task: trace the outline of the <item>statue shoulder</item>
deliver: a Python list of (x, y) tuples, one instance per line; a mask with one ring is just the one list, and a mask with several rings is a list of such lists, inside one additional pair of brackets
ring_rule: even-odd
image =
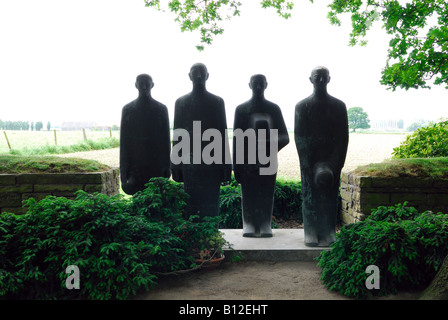
[(130, 102), (123, 106), (122, 111), (123, 114), (130, 113), (128, 112), (132, 112), (133, 108), (134, 110), (136, 106), (135, 100), (131, 102)]
[(209, 92), (209, 94), (208, 92), (210, 98), (214, 100), (213, 101), (219, 104), (224, 105), (224, 99), (219, 96)]
[(235, 110), (235, 113), (248, 113), (250, 109), (250, 101), (247, 101), (237, 106)]
[(296, 104), (295, 109), (296, 112), (300, 111), (305, 108), (306, 108), (310, 105), (312, 96), (310, 96), (306, 98), (301, 100)]
[(279, 105), (270, 101), (266, 100), (267, 102), (267, 107), (272, 111), (277, 113), (280, 112), (281, 114), (281, 109)]
[(186, 94), (182, 96), (177, 99), (176, 98), (175, 104), (176, 106), (180, 106), (185, 104), (186, 102), (191, 100), (191, 93), (187, 93), (189, 94)]
[(331, 101), (334, 106), (339, 109), (346, 110), (346, 104), (341, 100), (332, 96), (330, 96)]
[(167, 111), (168, 110), (167, 106), (159, 101), (155, 100), (152, 101), (154, 101), (154, 105), (158, 108), (163, 111)]

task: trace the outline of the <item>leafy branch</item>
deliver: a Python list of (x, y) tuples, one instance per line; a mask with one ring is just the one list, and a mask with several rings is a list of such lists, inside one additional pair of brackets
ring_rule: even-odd
[[(199, 31), (200, 35), (200, 43), (195, 47), (200, 51), (204, 51), (204, 45), (210, 45), (215, 36), (223, 34), (224, 30), (220, 25), (225, 20), (230, 20), (236, 16), (240, 16), (240, 8), (243, 4), (239, 1), (233, 0), (202, 0), (198, 1), (190, 0), (172, 0), (167, 3), (169, 11), (176, 15), (175, 21), (179, 23), (182, 32), (188, 31), (190, 32)], [(293, 2), (284, 0), (263, 0), (261, 3), (262, 8), (274, 8), (280, 16), (286, 19), (292, 17), (290, 12), (293, 8)], [(153, 8), (160, 11), (166, 11), (161, 7), (160, 0), (145, 0), (145, 6)]]
[[(349, 44), (353, 46), (357, 44), (366, 45), (368, 41), (364, 39), (374, 22), (381, 21), (384, 29), (392, 38), (389, 44), (388, 57), (382, 73), (381, 83), (394, 91), (398, 86), (405, 89), (414, 88), (430, 88), (427, 82), (435, 77), (434, 84), (448, 84), (448, 2), (441, 0), (414, 0), (403, 5), (396, 0), (367, 0), (363, 6), (364, 1), (356, 0), (348, 1), (334, 0), (329, 6), (328, 18), (333, 25), (341, 26), (340, 15), (346, 13), (351, 14), (352, 28)], [(426, 34), (422, 34), (427, 29)]]

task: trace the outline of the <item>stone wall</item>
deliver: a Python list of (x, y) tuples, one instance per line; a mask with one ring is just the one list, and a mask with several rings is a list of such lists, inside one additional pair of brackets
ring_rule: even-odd
[(413, 206), (420, 211), (430, 210), (436, 212), (441, 212), (448, 213), (448, 179), (434, 179), (430, 177), (405, 177), (393, 178), (361, 176), (351, 173), (344, 172), (341, 177), (341, 216), (343, 223), (351, 223), (364, 220), (371, 212), (371, 210), (379, 206), (394, 206), (399, 203), (403, 203), (407, 201), (409, 206)]
[(60, 196), (68, 198), (74, 198), (74, 191), (83, 190), (89, 193), (100, 192), (109, 195), (119, 194), (119, 169), (115, 168), (108, 171), (91, 173), (48, 173), (34, 174), (30, 173), (24, 174), (0, 174), (0, 212), (8, 212), (20, 214), (25, 213), (26, 209), (22, 207), (22, 201), (33, 198), (38, 201), (49, 195)]

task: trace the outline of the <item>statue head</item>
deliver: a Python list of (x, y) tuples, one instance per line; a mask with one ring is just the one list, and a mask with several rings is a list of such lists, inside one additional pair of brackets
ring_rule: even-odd
[(141, 74), (137, 76), (135, 85), (141, 95), (148, 95), (151, 89), (153, 88), (154, 84), (152, 77), (147, 74)]
[(192, 81), (194, 85), (204, 85), (207, 80), (209, 76), (209, 72), (208, 74), (207, 67), (202, 63), (196, 63), (191, 67), (189, 75), (190, 80)]
[(253, 75), (250, 79), (249, 87), (251, 88), (254, 94), (262, 94), (267, 87), (267, 80), (265, 76), (261, 74), (255, 74), (257, 75)]
[(312, 70), (310, 78), (309, 78), (315, 87), (324, 87), (330, 82), (330, 78), (329, 71), (326, 67), (320, 66), (318, 66)]

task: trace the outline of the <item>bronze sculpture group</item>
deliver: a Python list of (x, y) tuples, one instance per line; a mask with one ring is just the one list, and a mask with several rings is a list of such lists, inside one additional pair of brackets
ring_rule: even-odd
[[(154, 84), (150, 75), (138, 75), (136, 84), (139, 94), (138, 98), (123, 107), (120, 138), (120, 173), (123, 191), (131, 195), (143, 189), (151, 177), (169, 177), (184, 184), (185, 191), (190, 195), (186, 214), (204, 217), (219, 215), (219, 191), (222, 182), (229, 181), (233, 170), (236, 181), (241, 184), (243, 237), (272, 237), (272, 216), (278, 152), (289, 143), (289, 137), (280, 107), (265, 98), (264, 93), (268, 83), (266, 77), (260, 74), (252, 76), (249, 83), (252, 94), (251, 99), (236, 108), (233, 129), (233, 154), (231, 159), (228, 139), (225, 108), (223, 99), (207, 91), (206, 84), (209, 74), (205, 65), (198, 63), (191, 67), (189, 77), (193, 86), (192, 91), (176, 100), (173, 131), (173, 143), (171, 148), (168, 112), (166, 106), (151, 98), (151, 90)], [(312, 70), (310, 80), (314, 87), (312, 95), (297, 104), (295, 110), (294, 138), (300, 162), (303, 201), (302, 208), (306, 246), (328, 246), (334, 241), (338, 206), (338, 193), (340, 174), (345, 161), (348, 143), (348, 126), (346, 106), (343, 102), (329, 95), (326, 88), (330, 80), (328, 68), (318, 67)]]

